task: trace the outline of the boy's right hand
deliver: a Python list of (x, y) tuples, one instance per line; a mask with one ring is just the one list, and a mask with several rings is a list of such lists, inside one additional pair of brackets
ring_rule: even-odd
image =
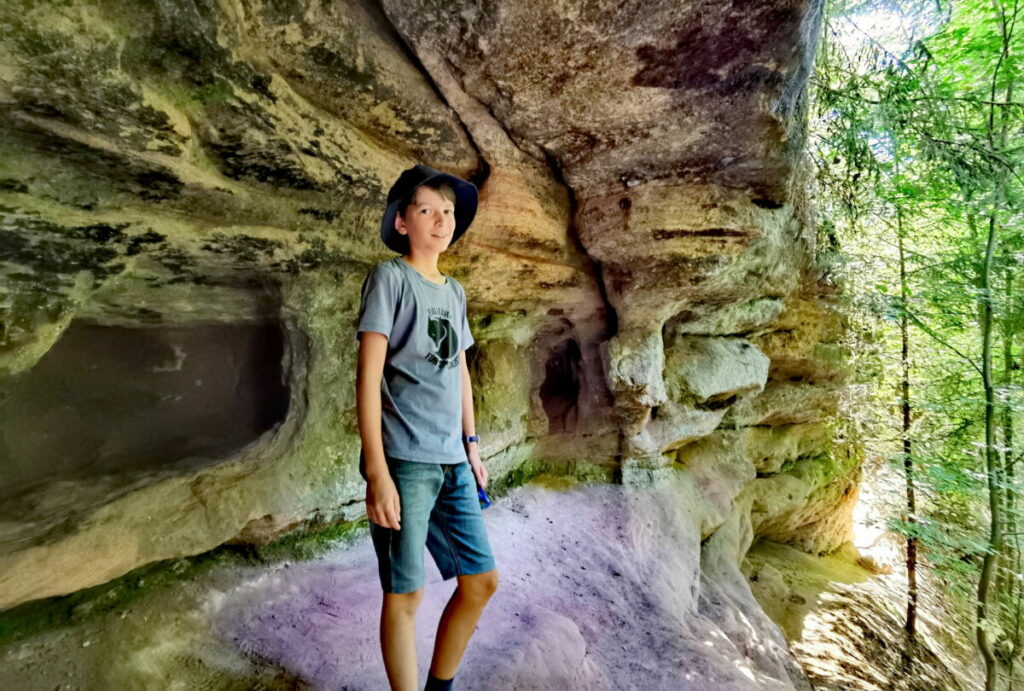
[(367, 515), (370, 520), (382, 527), (400, 530), (400, 502), (398, 492), (393, 480), (388, 474), (376, 479), (372, 479), (367, 482), (366, 497), (366, 505)]

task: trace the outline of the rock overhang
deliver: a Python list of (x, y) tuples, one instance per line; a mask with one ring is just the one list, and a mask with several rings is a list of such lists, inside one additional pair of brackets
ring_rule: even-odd
[[(18, 599), (69, 591), (155, 559), (197, 552), (250, 532), (251, 525), (294, 526), (315, 517), (350, 518), (361, 495), (351, 462), (359, 446), (350, 387), (354, 364), (351, 333), (362, 273), (384, 254), (375, 234), (385, 188), (402, 168), (420, 161), (478, 181), (482, 207), (472, 231), (441, 263), (466, 286), (477, 343), (478, 424), (494, 430), (484, 450), (502, 472), (534, 454), (574, 463), (572, 448), (598, 449), (594, 464), (642, 458), (673, 464), (687, 445), (723, 427), (808, 425), (835, 412), (835, 393), (827, 386), (801, 389), (798, 382), (770, 382), (762, 402), (726, 398), (702, 409), (678, 404), (666, 396), (665, 349), (675, 333), (748, 339), (773, 361), (768, 374), (831, 384), (843, 362), (808, 345), (834, 342), (828, 306), (805, 309), (794, 293), (823, 294), (815, 282), (801, 108), (821, 7), (820, 0), (707, 3), (627, 3), (581, 6), (510, 2), (452, 5), (347, 3), (196, 4), (164, 0), (115, 16), (103, 3), (34, 9), (11, 25), (36, 32), (19, 43), (4, 39), (4, 74), (16, 82), (3, 125), (0, 203), (20, 219), (41, 219), (48, 227), (18, 221), (7, 236), (28, 247), (48, 238), (72, 239), (61, 267), (16, 272), (60, 283), (43, 306), (26, 305), (22, 321), (35, 342), (16, 366), (29, 369), (74, 317), (128, 325), (242, 317), (279, 322), (285, 331), (293, 403), (279, 433), (256, 453), (119, 498), (50, 552), (22, 553), (16, 561), (22, 577), (64, 553), (117, 549), (119, 562), (37, 589), (23, 578)], [(159, 526), (185, 516), (193, 535), (156, 539), (133, 521), (152, 499), (166, 508)], [(102, 522), (139, 532), (138, 551), (103, 546)], [(577, 398), (553, 395), (549, 387), (579, 383)], [(544, 444), (552, 425), (566, 438)], [(89, 20), (71, 33), (75, 13)]]
[(616, 181), (628, 187), (663, 179), (744, 189), (763, 204), (779, 205), (787, 201), (786, 186), (794, 163), (801, 153), (803, 138), (798, 116), (820, 23), (821, 3), (817, 0), (775, 0), (763, 3), (740, 0), (709, 5), (704, 3), (638, 2), (586, 5), (515, 2), (430, 4), (383, 2), (387, 15), (416, 52), (440, 55), (468, 94), (484, 104), (515, 141), (525, 142), (553, 158), (579, 199)]

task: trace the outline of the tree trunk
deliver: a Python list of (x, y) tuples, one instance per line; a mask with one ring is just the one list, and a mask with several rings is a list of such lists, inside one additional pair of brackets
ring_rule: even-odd
[(915, 526), (917, 521), (914, 473), (914, 462), (912, 457), (909, 345), (909, 290), (907, 285), (906, 264), (902, 215), (901, 208), (896, 209), (898, 251), (902, 308), (900, 321), (901, 343), (901, 363), (903, 463), (905, 477), (906, 499), (904, 521), (908, 528), (906, 545), (907, 593), (907, 605), (905, 623), (905, 630), (912, 643), (916, 634), (916, 627), (918, 596), (917, 575), (917, 560), (918, 540)]
[(996, 691), (998, 676), (997, 663), (989, 629), (997, 623), (995, 617), (990, 617), (990, 592), (1001, 549), (1002, 535), (1002, 521), (1000, 496), (999, 463), (996, 446), (995, 394), (992, 379), (991, 355), (992, 305), (991, 294), (992, 262), (996, 241), (996, 220), (994, 208), (989, 216), (988, 236), (981, 278), (983, 287), (982, 322), (982, 371), (985, 400), (985, 463), (990, 515), (989, 543), (983, 561), (977, 596), (977, 611), (976, 638), (986, 666), (986, 691)]
[[(995, 175), (996, 184), (988, 215), (988, 235), (982, 272), (983, 292), (982, 344), (983, 350), (983, 381), (985, 393), (985, 464), (990, 516), (989, 539), (979, 580), (977, 604), (976, 638), (986, 666), (986, 691), (998, 691), (998, 665), (992, 633), (998, 624), (998, 609), (991, 606), (993, 580), (1002, 553), (1003, 527), (1001, 467), (995, 446), (995, 405), (991, 366), (991, 339), (993, 296), (992, 277), (992, 263), (997, 241), (997, 216), (1003, 204), (1005, 175)], [(999, 109), (1000, 123), (998, 130), (996, 123), (997, 115), (996, 98), (999, 87), (1000, 70), (1009, 53), (1010, 39), (1006, 13), (998, 0), (993, 0), (993, 9), (1001, 20), (1002, 38), (1001, 52), (992, 74), (987, 125), (988, 146), (991, 154), (1000, 156), (1005, 149), (1007, 125), (1004, 110)]]

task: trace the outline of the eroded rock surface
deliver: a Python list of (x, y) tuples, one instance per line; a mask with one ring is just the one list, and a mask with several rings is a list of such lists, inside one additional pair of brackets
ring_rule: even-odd
[[(389, 256), (377, 236), (386, 189), (401, 170), (419, 161), (473, 179), (481, 189), (481, 207), (472, 229), (440, 262), (467, 290), (475, 346), (469, 351), (482, 451), (497, 483), (537, 468), (634, 485), (686, 479), (695, 490), (674, 500), (703, 506), (685, 539), (729, 542), (704, 570), (707, 592), (727, 597), (749, 541), (765, 535), (815, 553), (832, 551), (846, 540), (861, 460), (835, 426), (849, 375), (837, 291), (816, 267), (809, 164), (803, 154), (805, 86), (820, 21), (820, 0), (705, 3), (416, 3), (165, 0), (138, 4), (77, 0), (65, 4), (9, 3), (0, 12), (0, 387), (29, 390), (71, 329), (143, 334), (160, 329), (198, 336), (164, 346), (148, 376), (107, 383), (145, 415), (174, 401), (175, 373), (211, 354), (200, 336), (214, 325), (280, 332), (280, 364), (274, 370), (277, 412), (236, 446), (201, 445), (168, 464), (133, 463), (83, 474), (73, 452), (18, 492), (19, 511), (4, 512), (0, 526), (0, 609), (104, 582), (145, 563), (202, 552), (228, 541), (265, 541), (299, 526), (356, 519), (363, 511), (354, 397), (355, 323), (361, 281), (371, 265)], [(0, 437), (0, 465), (13, 469), (39, 429), (18, 425)], [(51, 448), (76, 449), (76, 426), (51, 423)], [(68, 370), (63, 383), (71, 400), (88, 400), (89, 378)], [(244, 387), (226, 387), (224, 407), (251, 399)], [(241, 339), (223, 357), (246, 363)]]

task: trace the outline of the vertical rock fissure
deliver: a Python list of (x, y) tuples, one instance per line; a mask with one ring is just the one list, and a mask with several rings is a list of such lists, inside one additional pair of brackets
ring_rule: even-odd
[(384, 8), (379, 1), (373, 3), (374, 9), (379, 12), (380, 18), (387, 26), (401, 48), (403, 54), (429, 84), (437, 99), (452, 111), (468, 141), (477, 155), (481, 168), (473, 173), (469, 179), (480, 188), (489, 175), (490, 166), (483, 152), (461, 114), (446, 97), (434, 77), (419, 58), (414, 49), (394, 24)]
[(554, 156), (549, 152), (545, 150), (545, 154), (548, 166), (556, 180), (564, 187), (568, 194), (569, 206), (567, 233), (568, 238), (579, 255), (587, 260), (604, 307), (606, 330), (601, 339), (606, 340), (615, 336), (618, 331), (618, 315), (608, 296), (607, 288), (604, 282), (603, 269), (602, 263), (591, 255), (583, 244), (578, 231), (577, 219), (578, 203), (575, 191), (565, 178)]
[[(567, 191), (569, 208), (567, 230), (567, 237), (580, 257), (584, 258), (590, 268), (589, 272), (598, 290), (602, 302), (605, 329), (594, 345), (601, 352), (600, 343), (604, 343), (618, 334), (618, 313), (609, 298), (604, 279), (604, 271), (602, 263), (588, 252), (580, 236), (578, 225), (578, 202), (576, 192), (566, 179), (554, 155), (546, 149), (542, 148), (549, 168), (558, 183)], [(615, 458), (616, 464), (621, 464), (625, 442), (623, 430), (619, 428), (617, 436), (617, 452)], [(607, 375), (609, 362), (602, 362), (602, 371), (605, 377), (603, 384), (610, 397), (614, 399)], [(621, 482), (621, 473), (616, 469), (616, 480)]]

